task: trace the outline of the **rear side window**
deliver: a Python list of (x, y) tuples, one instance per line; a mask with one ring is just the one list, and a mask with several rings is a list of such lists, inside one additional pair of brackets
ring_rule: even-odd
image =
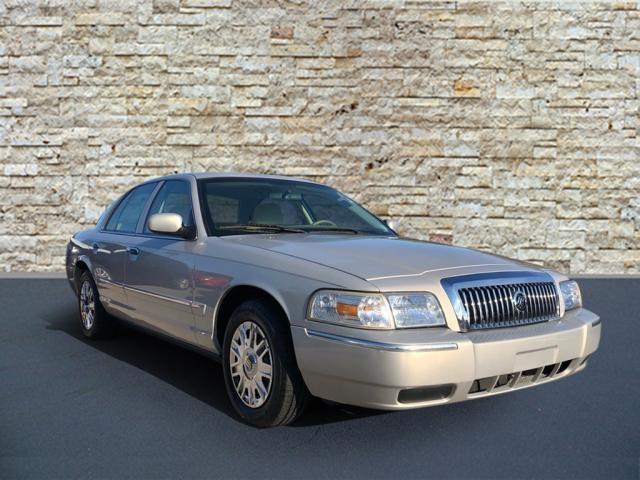
[(150, 196), (156, 187), (156, 183), (149, 183), (140, 186), (131, 191), (118, 206), (111, 216), (104, 230), (127, 233), (135, 233), (139, 219)]
[[(179, 214), (182, 218), (184, 226), (191, 227), (194, 223), (193, 219), (191, 195), (190, 190), (190, 183), (183, 181), (171, 180), (165, 182), (154, 199), (148, 214), (147, 221), (153, 215), (159, 213), (174, 213)], [(144, 233), (152, 233), (145, 224)]]

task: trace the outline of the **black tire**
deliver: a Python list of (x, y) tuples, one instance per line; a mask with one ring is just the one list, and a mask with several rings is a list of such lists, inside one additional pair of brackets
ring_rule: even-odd
[[(226, 389), (231, 402), (239, 417), (246, 423), (256, 427), (270, 427), (289, 424), (298, 418), (305, 409), (310, 396), (296, 363), (288, 321), (277, 311), (268, 305), (258, 301), (248, 301), (241, 304), (233, 313), (225, 330), (223, 346), (223, 370)], [(270, 388), (262, 405), (253, 408), (245, 404), (236, 390), (236, 384), (232, 378), (230, 352), (232, 341), (236, 330), (246, 322), (251, 322), (258, 326), (269, 345), (272, 373)]]
[[(80, 323), (82, 331), (85, 337), (92, 339), (104, 338), (112, 334), (114, 327), (112, 318), (107, 313), (101, 303), (96, 285), (89, 271), (85, 271), (81, 276), (78, 283), (78, 302), (80, 318)], [(83, 288), (88, 288), (91, 292), (93, 303), (93, 318), (90, 322), (86, 320), (82, 310), (86, 308), (86, 298), (83, 294)]]

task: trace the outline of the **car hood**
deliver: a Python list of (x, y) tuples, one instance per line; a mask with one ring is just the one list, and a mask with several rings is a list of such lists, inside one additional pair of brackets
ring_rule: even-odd
[(225, 237), (235, 242), (302, 259), (336, 269), (370, 281), (396, 277), (420, 275), (434, 271), (477, 266), (522, 266), (522, 263), (502, 257), (464, 248), (397, 237), (386, 237), (322, 234), (281, 234), (277, 235), (249, 235)]

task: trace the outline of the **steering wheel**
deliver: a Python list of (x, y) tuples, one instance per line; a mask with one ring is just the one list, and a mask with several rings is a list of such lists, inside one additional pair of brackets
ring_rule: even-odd
[(333, 222), (329, 220), (323, 219), (324, 220), (319, 220), (314, 222), (313, 225), (316, 226), (322, 226), (337, 227), (337, 225)]

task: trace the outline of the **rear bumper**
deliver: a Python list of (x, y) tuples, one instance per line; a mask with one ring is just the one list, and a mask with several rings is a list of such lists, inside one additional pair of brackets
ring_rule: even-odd
[(291, 327), (297, 360), (304, 379), (311, 393), (322, 398), (342, 403), (380, 409), (404, 409), (456, 402), (489, 395), (494, 395), (551, 381), (576, 373), (584, 368), (586, 358), (598, 348), (601, 329), (599, 317), (588, 310), (580, 309), (566, 314), (561, 320), (520, 327), (462, 333), (444, 329), (419, 329), (399, 331), (361, 331), (350, 328), (307, 322), (307, 327)]

